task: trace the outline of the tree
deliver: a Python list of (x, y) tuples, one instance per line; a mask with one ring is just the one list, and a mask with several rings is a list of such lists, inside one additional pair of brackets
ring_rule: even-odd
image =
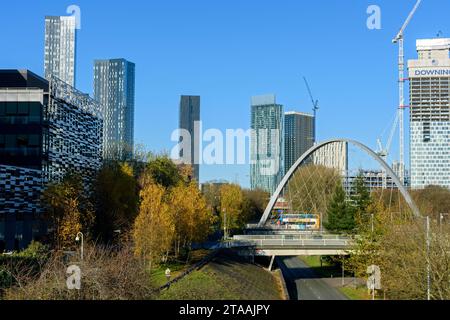
[(175, 164), (166, 154), (162, 156), (152, 156), (149, 162), (145, 171), (152, 179), (155, 183), (160, 185), (166, 188), (170, 188), (176, 186), (183, 178), (180, 172)]
[(43, 203), (46, 208), (54, 230), (53, 234), (54, 238), (54, 242), (59, 249), (74, 247), (74, 239), (77, 233), (81, 231), (88, 234), (94, 222), (94, 209), (85, 189), (81, 177), (75, 174), (69, 173), (59, 182), (51, 183), (43, 193)]
[(95, 227), (95, 231), (98, 238), (106, 243), (113, 239), (114, 230), (120, 230), (121, 233), (126, 233), (132, 226), (137, 215), (139, 200), (137, 180), (134, 176), (133, 168), (127, 163), (110, 162), (104, 165), (98, 174), (95, 185), (96, 216)]
[(139, 212), (134, 224), (133, 236), (135, 244), (135, 254), (149, 263), (150, 269), (164, 257), (168, 255), (175, 235), (175, 225), (170, 212), (170, 208), (164, 200), (165, 195), (165, 191), (164, 187), (153, 183), (147, 183), (140, 192), (141, 202)]
[(226, 230), (239, 229), (245, 226), (246, 220), (246, 212), (243, 211), (243, 200), (244, 202), (243, 194), (241, 189), (238, 185), (230, 184), (226, 184), (221, 187), (220, 192), (221, 210), (222, 218), (221, 223), (222, 229), (225, 225)]
[(214, 217), (212, 213), (208, 208), (206, 202), (195, 183), (189, 183), (187, 186), (181, 183), (173, 188), (170, 193), (168, 202), (171, 208), (172, 220), (174, 223), (175, 232), (174, 230), (174, 250), (177, 257), (180, 253), (180, 249), (183, 248), (189, 250), (192, 242), (202, 242), (212, 232), (211, 227), (214, 222)]
[(243, 210), (246, 214), (247, 223), (259, 221), (263, 214), (268, 203), (270, 196), (268, 192), (258, 189), (254, 190), (243, 190), (243, 195), (244, 199), (243, 204)]
[(360, 173), (353, 182), (353, 193), (351, 197), (352, 204), (355, 211), (354, 214), (359, 219), (361, 223), (366, 223), (366, 224), (370, 223), (371, 217), (373, 212), (368, 212), (368, 208), (372, 203), (371, 195), (369, 190), (365, 183), (365, 179), (364, 174)]
[(321, 216), (323, 220), (326, 220), (326, 216), (328, 204), (333, 196), (334, 195), (336, 183), (341, 182), (342, 179), (340, 174), (334, 169), (318, 165), (306, 165), (299, 168), (292, 178), (291, 178), (287, 189), (286, 198), (294, 212), (316, 214)]
[(329, 204), (327, 212), (327, 222), (323, 224), (329, 231), (340, 232), (344, 231), (347, 232), (353, 232), (356, 226), (355, 221), (354, 209), (351, 204), (347, 201), (347, 197), (345, 191), (340, 183), (338, 183), (335, 188), (335, 192), (331, 201)]

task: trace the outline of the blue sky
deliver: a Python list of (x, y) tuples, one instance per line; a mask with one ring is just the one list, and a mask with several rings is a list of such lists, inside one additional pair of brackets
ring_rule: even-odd
[[(0, 68), (27, 68), (39, 74), (43, 74), (44, 30), (44, 15), (66, 15), (66, 8), (73, 3), (81, 8), (81, 29), (78, 34), (77, 88), (92, 94), (93, 80), (93, 59), (123, 57), (136, 63), (136, 99), (135, 142), (145, 144), (148, 149), (156, 151), (172, 149), (171, 134), (178, 124), (178, 104), (180, 94), (202, 95), (201, 114), (204, 128), (230, 129), (237, 128), (248, 129), (250, 121), (250, 96), (275, 92), (278, 102), (285, 106), (285, 110), (311, 111), (311, 104), (302, 79), (303, 74), (308, 78), (315, 96), (320, 102), (318, 140), (336, 137), (354, 138), (375, 148), (377, 138), (392, 122), (397, 104), (397, 47), (391, 42), (416, 0), (290, 0), (189, 0), (140, 1), (72, 0), (47, 0), (43, 1), (10, 1), (3, 3), (0, 13)], [(415, 58), (415, 39), (434, 37), (440, 29), (445, 37), (450, 37), (450, 2), (446, 0), (425, 0), (405, 33), (407, 58)], [(249, 166), (201, 166), (201, 181), (222, 178), (248, 185)], [(372, 4), (380, 5), (382, 12), (382, 30), (368, 30), (366, 8)], [(398, 154), (396, 141), (391, 152)]]

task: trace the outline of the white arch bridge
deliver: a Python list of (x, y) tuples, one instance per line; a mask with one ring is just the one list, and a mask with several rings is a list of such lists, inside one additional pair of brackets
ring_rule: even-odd
[[(320, 234), (309, 232), (297, 232), (277, 231), (273, 230), (270, 234), (257, 234), (257, 232), (252, 232), (252, 234), (234, 236), (232, 241), (226, 245), (232, 247), (239, 248), (243, 254), (274, 256), (320, 255), (348, 255), (354, 242), (354, 237), (336, 235)], [(336, 143), (345, 143), (353, 145), (367, 154), (381, 166), (392, 180), (404, 199), (413, 214), (417, 217), (421, 216), (418, 208), (411, 197), (408, 191), (389, 165), (375, 152), (363, 144), (357, 141), (349, 139), (333, 139), (317, 144), (311, 148), (297, 160), (284, 177), (271, 198), (256, 228), (261, 229), (265, 227), (277, 201), (286, 186), (297, 171), (305, 162), (312, 155), (318, 150), (328, 145)]]

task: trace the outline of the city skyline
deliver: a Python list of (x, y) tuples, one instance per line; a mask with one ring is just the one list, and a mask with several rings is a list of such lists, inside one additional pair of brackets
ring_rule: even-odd
[[(109, 7), (107, 11), (101, 10), (104, 4), (78, 1), (82, 14), (82, 29), (78, 30), (77, 85), (83, 92), (92, 92), (92, 60), (100, 56), (124, 56), (139, 64), (142, 74), (137, 77), (136, 100), (136, 141), (155, 151), (170, 150), (174, 143), (170, 141), (170, 133), (177, 127), (178, 97), (184, 92), (195, 92), (202, 95), (205, 128), (249, 128), (248, 97), (259, 93), (275, 92), (286, 109), (307, 112), (311, 109), (308, 94), (302, 85), (301, 76), (306, 74), (321, 106), (318, 118), (318, 142), (334, 136), (356, 137), (375, 149), (376, 139), (389, 125), (397, 106), (396, 77), (396, 48), (389, 41), (397, 31), (414, 1), (395, 3), (379, 1), (383, 16), (381, 30), (369, 30), (366, 26), (368, 1), (352, 4), (329, 2), (307, 3), (287, 2), (282, 7), (273, 2), (255, 5), (238, 3), (231, 10), (229, 4), (200, 2), (189, 6), (180, 2), (143, 4), (136, 4), (124, 9)], [(406, 58), (415, 57), (415, 39), (433, 37), (440, 29), (445, 34), (449, 24), (439, 17), (450, 4), (440, 1), (441, 10), (437, 11), (435, 4), (424, 4), (405, 35)], [(14, 38), (26, 39), (34, 52), (43, 51), (43, 35), (38, 32), (32, 37), (25, 31), (43, 29), (43, 17), (50, 14), (64, 15), (69, 2), (49, 1), (44, 4), (31, 4), (23, 23), (10, 35), (4, 34), (6, 40)], [(232, 182), (238, 173), (242, 185), (248, 185), (249, 165), (239, 166), (202, 166), (201, 182), (223, 177)], [(3, 59), (5, 68), (27, 67), (36, 71), (42, 70), (42, 59), (34, 55), (12, 54), (11, 45), (17, 45), (17, 40), (6, 41), (6, 52)], [(181, 32), (174, 23), (179, 10), (174, 11), (169, 26), (162, 21), (170, 14), (173, 5), (204, 17)], [(250, 53), (266, 39), (274, 39), (281, 50), (269, 49), (257, 56)], [(141, 24), (139, 18), (127, 24), (115, 23), (127, 14), (151, 16), (148, 25)], [(259, 16), (283, 15), (279, 25), (268, 28), (255, 17)], [(226, 15), (235, 17), (239, 23), (231, 29), (226, 28)], [(7, 4), (6, 8), (10, 13), (22, 12), (18, 4)], [(142, 46), (138, 39), (143, 37), (151, 41), (143, 46), (152, 50), (135, 50), (136, 46)], [(190, 43), (182, 40), (187, 35), (197, 33), (199, 37)], [(235, 53), (224, 55), (224, 45), (236, 49)], [(195, 55), (186, 50), (176, 51), (198, 45)], [(149, 116), (154, 113), (156, 118), (164, 116), (166, 120), (163, 124)], [(235, 71), (239, 70), (240, 80), (233, 84)], [(333, 46), (342, 50), (334, 50), (333, 59), (327, 59)], [(350, 38), (337, 37), (338, 33), (350, 33)], [(316, 7), (322, 5), (331, 9), (323, 12)], [(13, 23), (6, 16), (2, 23)], [(397, 155), (395, 142), (391, 154)], [(108, 36), (106, 30), (115, 34), (115, 38)], [(189, 82), (181, 74), (190, 74)], [(339, 65), (332, 63), (335, 58), (341, 61)], [(233, 95), (222, 95), (224, 89)], [(253, 9), (258, 15), (248, 15)], [(210, 29), (201, 29), (206, 23)], [(314, 56), (308, 49), (313, 46)], [(194, 66), (198, 72), (191, 72)], [(257, 23), (252, 28), (250, 22)]]

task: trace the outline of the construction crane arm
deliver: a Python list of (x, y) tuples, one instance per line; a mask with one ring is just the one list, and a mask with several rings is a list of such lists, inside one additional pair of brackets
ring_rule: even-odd
[(403, 38), (403, 34), (408, 25), (413, 17), (418, 8), (421, 3), (422, 0), (418, 0), (406, 20), (399, 32), (393, 40), (393, 41), (391, 42), (396, 43), (401, 39)]
[(319, 109), (318, 106), (318, 100), (315, 100), (313, 97), (310, 87), (306, 78), (307, 77), (303, 77), (304, 80), (310, 97), (312, 102), (313, 108), (313, 110), (317, 110)]
[(389, 154), (393, 139), (395, 133), (399, 120), (399, 114), (397, 113), (393, 126), (391, 129), (391, 130), (386, 146), (386, 153)]

